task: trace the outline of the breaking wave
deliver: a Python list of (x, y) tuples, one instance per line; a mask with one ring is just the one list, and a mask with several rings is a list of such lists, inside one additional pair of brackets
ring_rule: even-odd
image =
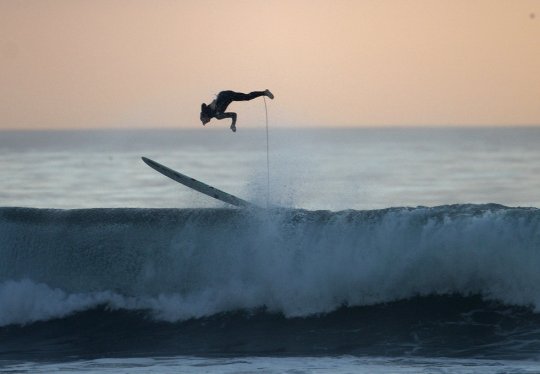
[(365, 306), (436, 295), (476, 295), (505, 304), (530, 307), (537, 312), (540, 308), (540, 211), (534, 208), (512, 208), (492, 204), (387, 209), (368, 211), (313, 211), (286, 209), (263, 210), (213, 209), (100, 209), (62, 210), (19, 208), (0, 208), (0, 326), (55, 319), (104, 306), (110, 310), (134, 310), (148, 312), (155, 320), (172, 322), (211, 316), (219, 313), (262, 309), (291, 318), (330, 313), (343, 307)]

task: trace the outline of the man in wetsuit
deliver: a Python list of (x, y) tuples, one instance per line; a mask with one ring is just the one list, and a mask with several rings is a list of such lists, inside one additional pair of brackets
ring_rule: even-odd
[(234, 101), (246, 101), (254, 99), (261, 96), (266, 96), (274, 100), (274, 95), (267, 89), (264, 91), (255, 91), (248, 94), (231, 91), (221, 91), (213, 101), (207, 106), (204, 102), (201, 106), (200, 118), (203, 125), (205, 125), (213, 118), (220, 120), (226, 118), (232, 118), (232, 123), (230, 127), (233, 132), (236, 132), (236, 126), (237, 114), (233, 112), (225, 112), (229, 104)]

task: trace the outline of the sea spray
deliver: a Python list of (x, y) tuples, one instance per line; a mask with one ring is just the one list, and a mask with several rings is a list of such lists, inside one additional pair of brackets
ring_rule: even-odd
[(367, 211), (313, 211), (286, 209), (256, 210), (228, 209), (108, 209), (62, 210), (20, 208), (0, 208), (0, 321), (3, 325), (62, 317), (71, 313), (104, 305), (112, 309), (145, 310), (158, 320), (175, 321), (238, 310), (263, 309), (290, 317), (327, 313), (344, 306), (360, 306), (391, 302), (425, 295), (477, 295), (504, 303), (540, 308), (540, 210), (533, 208), (512, 208), (491, 204), (387, 209)]

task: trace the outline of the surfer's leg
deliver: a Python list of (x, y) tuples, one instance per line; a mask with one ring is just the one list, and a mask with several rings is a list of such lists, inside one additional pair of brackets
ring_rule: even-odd
[(219, 112), (225, 112), (229, 104), (234, 101), (248, 101), (257, 98), (261, 96), (266, 96), (273, 100), (274, 96), (268, 89), (264, 91), (254, 91), (247, 94), (228, 90), (229, 91), (221, 91), (218, 95), (216, 99), (216, 110)]
[(230, 97), (232, 98), (232, 101), (248, 101), (262, 96), (266, 96), (272, 99), (274, 98), (273, 94), (268, 90), (264, 90), (266, 91), (255, 91), (248, 93), (248, 94), (235, 92), (231, 91)]

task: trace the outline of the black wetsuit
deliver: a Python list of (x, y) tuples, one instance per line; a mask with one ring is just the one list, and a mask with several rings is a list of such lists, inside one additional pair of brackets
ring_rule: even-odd
[(203, 103), (201, 106), (201, 120), (204, 126), (211, 118), (215, 118), (219, 120), (227, 118), (232, 118), (231, 130), (236, 132), (235, 122), (236, 124), (237, 114), (233, 112), (225, 112), (228, 106), (234, 101), (248, 101), (261, 96), (267, 96), (273, 99), (273, 94), (269, 91), (254, 91), (247, 94), (228, 90), (219, 92), (215, 100), (211, 104), (207, 105)]

